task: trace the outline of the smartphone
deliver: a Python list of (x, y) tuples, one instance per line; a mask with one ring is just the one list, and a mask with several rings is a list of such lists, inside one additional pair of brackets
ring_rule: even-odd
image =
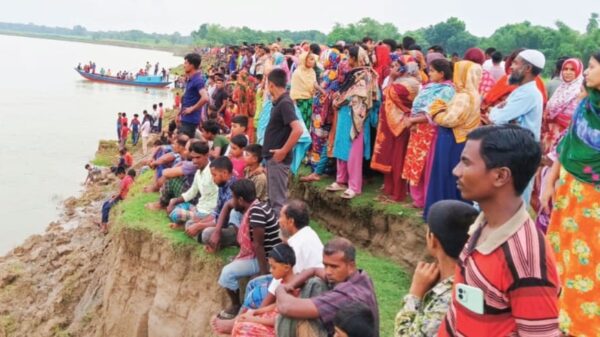
[(484, 314), (484, 294), (482, 290), (478, 288), (470, 286), (465, 284), (459, 283), (456, 287), (456, 298), (459, 303), (472, 312), (479, 314)]

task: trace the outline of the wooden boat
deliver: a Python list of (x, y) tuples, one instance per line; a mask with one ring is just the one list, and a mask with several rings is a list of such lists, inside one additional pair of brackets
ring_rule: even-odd
[(135, 81), (120, 79), (116, 77), (97, 74), (93, 74), (76, 68), (74, 69), (83, 77), (91, 81), (107, 83), (115, 84), (136, 86), (145, 87), (153, 87), (158, 88), (165, 87), (171, 84), (173, 82), (163, 81), (163, 76), (136, 76)]

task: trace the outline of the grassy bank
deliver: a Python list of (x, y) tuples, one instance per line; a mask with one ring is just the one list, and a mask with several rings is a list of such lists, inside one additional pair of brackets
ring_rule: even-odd
[[(199, 245), (196, 241), (188, 237), (181, 231), (173, 231), (168, 226), (169, 221), (164, 212), (155, 212), (147, 210), (144, 206), (146, 203), (158, 200), (158, 193), (143, 193), (143, 187), (151, 182), (153, 177), (153, 172), (148, 171), (137, 178), (127, 199), (116, 206), (113, 212), (113, 226), (111, 230), (119, 230), (123, 228), (129, 228), (149, 231), (170, 241), (174, 248), (192, 247), (197, 252), (198, 258), (204, 261), (225, 262), (237, 253), (237, 248), (227, 248), (215, 255), (206, 253), (203, 246)], [(358, 264), (359, 268), (366, 270), (373, 279), (378, 297), (381, 320), (381, 328), (382, 336), (393, 335), (393, 319), (399, 307), (400, 300), (407, 290), (409, 285), (410, 279), (406, 272), (400, 267), (388, 259), (377, 257), (363, 250), (358, 250)], [(326, 242), (334, 236), (321, 225), (312, 221), (311, 226), (316, 230), (322, 241)]]

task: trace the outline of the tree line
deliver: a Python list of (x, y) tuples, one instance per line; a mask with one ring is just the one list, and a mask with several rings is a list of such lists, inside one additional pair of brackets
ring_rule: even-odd
[(399, 41), (405, 36), (412, 36), (424, 50), (433, 45), (442, 45), (448, 55), (455, 53), (462, 55), (468, 48), (476, 46), (482, 48), (494, 47), (505, 55), (520, 47), (540, 49), (548, 59), (546, 72), (550, 72), (556, 59), (563, 56), (579, 57), (586, 62), (592, 52), (600, 48), (600, 38), (599, 17), (598, 13), (591, 13), (585, 32), (580, 32), (557, 20), (554, 27), (534, 25), (527, 21), (520, 23), (506, 25), (499, 28), (489, 37), (479, 37), (472, 34), (467, 30), (464, 22), (454, 16), (442, 22), (412, 31), (401, 32), (393, 23), (381, 23), (371, 18), (364, 18), (357, 22), (344, 25), (337, 23), (328, 34), (316, 30), (294, 31), (287, 30), (273, 31), (254, 30), (248, 27), (225, 27), (221, 25), (205, 23), (200, 25), (198, 29), (186, 36), (176, 32), (171, 34), (146, 33), (139, 30), (117, 31), (89, 31), (84, 27), (79, 25), (72, 28), (50, 27), (31, 24), (0, 23), (0, 31), (15, 31), (42, 34), (51, 34), (99, 40), (117, 40), (160, 45), (183, 45), (206, 46), (239, 45), (246, 43), (270, 43), (280, 38), (284, 44), (298, 43), (302, 41), (308, 41), (332, 45), (338, 41), (353, 42), (361, 41), (363, 37), (368, 36), (375, 40), (392, 39)]

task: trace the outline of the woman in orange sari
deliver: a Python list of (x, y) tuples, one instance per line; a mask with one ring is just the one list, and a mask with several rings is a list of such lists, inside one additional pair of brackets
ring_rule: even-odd
[(242, 69), (237, 76), (237, 80), (233, 88), (232, 100), (237, 106), (237, 113), (248, 117), (248, 121), (247, 134), (250, 139), (250, 142), (253, 143), (255, 138), (254, 135), (254, 117), (256, 109), (256, 83), (254, 78), (250, 77), (246, 69)]
[(424, 207), (433, 158), (435, 140), (437, 133), (437, 126), (430, 121), (427, 117), (431, 107), (439, 101), (449, 102), (455, 94), (452, 78), (453, 74), (451, 63), (445, 59), (435, 59), (429, 65), (429, 75), (431, 82), (424, 86), (414, 100), (410, 117), (405, 119), (405, 125), (410, 131), (410, 138), (408, 144), (407, 152), (401, 177), (409, 182), (410, 192), (414, 207), (420, 208)]
[(419, 66), (415, 59), (409, 58), (404, 58), (410, 62), (398, 61), (392, 69), (389, 78), (390, 83), (384, 90), (384, 103), (381, 109), (371, 168), (384, 173), (384, 180), (383, 193), (395, 201), (403, 201), (407, 194), (407, 183), (402, 177), (404, 163), (410, 132), (405, 120), (409, 118), (413, 101), (420, 89), (420, 81), (415, 77), (419, 75)]

